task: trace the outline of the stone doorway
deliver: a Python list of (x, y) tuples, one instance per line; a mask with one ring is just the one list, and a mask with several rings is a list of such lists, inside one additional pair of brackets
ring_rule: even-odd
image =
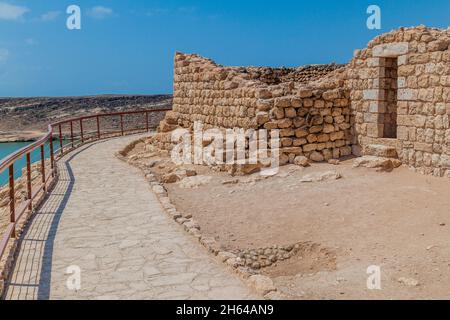
[(397, 74), (398, 62), (397, 56), (392, 58), (382, 58), (384, 67), (383, 66), (384, 71), (381, 75), (380, 80), (383, 84), (385, 97), (384, 98), (384, 107), (381, 111), (379, 117), (380, 124), (383, 124), (382, 138), (397, 138), (397, 88), (398, 78)]

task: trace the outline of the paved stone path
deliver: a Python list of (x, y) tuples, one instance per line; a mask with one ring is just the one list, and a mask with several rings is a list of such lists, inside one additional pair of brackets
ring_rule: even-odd
[[(197, 243), (165, 215), (145, 180), (136, 169), (115, 158), (114, 153), (138, 136), (130, 136), (89, 144), (68, 155), (59, 162), (60, 179), (46, 202), (35, 216), (22, 238), (21, 248), (6, 293), (5, 299), (240, 299), (253, 298), (244, 284), (217, 262)], [(79, 267), (81, 271), (81, 288), (77, 291), (68, 289), (67, 282), (73, 284), (74, 274), (66, 273), (72, 265), (71, 273)]]

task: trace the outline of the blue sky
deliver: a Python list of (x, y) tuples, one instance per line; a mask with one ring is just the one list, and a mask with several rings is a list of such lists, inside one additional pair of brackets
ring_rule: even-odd
[[(111, 93), (122, 94), (146, 94), (171, 93), (173, 56), (175, 51), (198, 53), (226, 65), (285, 66), (298, 66), (303, 64), (336, 62), (343, 63), (352, 58), (353, 49), (365, 47), (368, 41), (376, 35), (399, 27), (423, 24), (436, 27), (445, 27), (449, 26), (450, 0), (385, 1), (345, 0), (338, 1), (264, 0), (166, 0), (162, 1), (142, 0), (125, 1), (121, 0), (0, 0), (0, 96), (48, 96), (85, 95)], [(78, 5), (81, 9), (82, 30), (67, 30), (66, 25), (66, 8), (70, 5)], [(367, 15), (366, 10), (371, 3), (381, 7), (382, 29), (370, 31), (366, 26)]]

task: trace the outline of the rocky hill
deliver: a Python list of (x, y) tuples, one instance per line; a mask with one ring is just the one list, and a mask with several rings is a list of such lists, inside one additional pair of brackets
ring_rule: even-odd
[(98, 96), (66, 97), (47, 97), (25, 98), (0, 98), (0, 142), (33, 140), (41, 136), (47, 129), (47, 124), (69, 118), (98, 113), (127, 111), (128, 110), (139, 110), (171, 107), (172, 103), (172, 95), (100, 95)]

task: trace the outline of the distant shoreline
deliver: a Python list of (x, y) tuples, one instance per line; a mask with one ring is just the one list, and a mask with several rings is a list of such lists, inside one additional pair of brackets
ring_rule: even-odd
[[(172, 95), (136, 95), (104, 94), (105, 95), (70, 97), (20, 97), (14, 98), (0, 97), (0, 143), (19, 142), (32, 142), (37, 140), (46, 134), (48, 124), (60, 121), (65, 119), (101, 113), (108, 113), (135, 110), (144, 110), (160, 108), (170, 108), (172, 104)], [(143, 120), (140, 116), (130, 120), (135, 122)], [(154, 115), (151, 120), (155, 122), (160, 122)], [(85, 129), (89, 129), (89, 121), (87, 121)], [(108, 120), (104, 120), (103, 125), (108, 125)]]

